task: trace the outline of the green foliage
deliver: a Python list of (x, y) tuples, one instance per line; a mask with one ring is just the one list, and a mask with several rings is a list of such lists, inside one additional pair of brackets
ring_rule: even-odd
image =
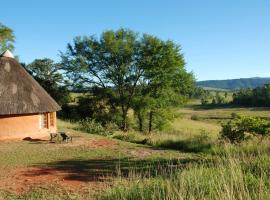
[[(172, 109), (168, 108), (166, 109), (157, 109), (154, 111), (152, 111), (154, 116), (152, 120), (152, 130), (154, 130), (161, 131), (169, 128), (170, 127), (170, 123), (175, 119), (175, 114)], [(149, 121), (148, 121), (149, 123), (151, 122)], [(151, 132), (150, 130), (149, 132)]]
[(78, 112), (78, 105), (70, 104), (72, 105), (68, 104), (63, 104), (61, 108), (62, 108), (61, 111), (58, 112), (57, 115), (59, 118), (67, 120), (72, 122), (76, 122), (81, 120), (82, 119), (80, 114)]
[(260, 118), (254, 117), (238, 117), (234, 119), (225, 124), (222, 125), (221, 138), (228, 139), (229, 141), (233, 143), (237, 143), (241, 142), (247, 138), (247, 134), (251, 134), (257, 136), (263, 136), (261, 137), (268, 136), (270, 133), (270, 122), (266, 120)]
[(210, 103), (209, 102), (208, 97), (204, 96), (201, 98), (201, 103), (202, 105), (206, 105)]
[(97, 122), (93, 119), (87, 118), (82, 120), (79, 123), (79, 128), (81, 131), (85, 131), (85, 132), (93, 134), (105, 135), (109, 135), (112, 133), (108, 131), (101, 125), (102, 124)]
[(0, 53), (1, 53), (8, 49), (12, 51), (14, 50), (14, 46), (15, 38), (13, 30), (6, 26), (0, 23)]
[(231, 115), (232, 118), (234, 119), (238, 117), (238, 114), (234, 112), (232, 112)]
[(119, 126), (115, 123), (111, 122), (107, 122), (104, 127), (106, 131), (110, 132), (111, 133), (112, 133), (119, 130)]
[(99, 122), (103, 124), (104, 124), (108, 121), (110, 121), (109, 116), (108, 110), (106, 107), (106, 103), (101, 101), (100, 100), (100, 99), (90, 94), (89, 95), (85, 95), (78, 98), (77, 112), (81, 119), (82, 118), (90, 118), (94, 119)]
[(218, 92), (216, 92), (216, 97), (215, 95), (216, 101), (216, 103), (220, 105), (220, 104), (224, 104), (225, 102), (225, 98)]
[[(180, 54), (180, 47), (171, 41), (163, 41), (153, 36), (145, 34), (141, 36), (133, 31), (124, 29), (120, 29), (116, 31), (109, 31), (103, 32), (100, 38), (92, 37), (76, 37), (73, 44), (69, 44), (66, 54), (62, 54), (62, 64), (67, 76), (73, 83), (74, 87), (81, 88), (90, 91), (94, 88), (100, 92), (91, 94), (98, 95), (109, 110), (114, 110), (121, 118), (121, 122), (120, 126), (125, 132), (128, 128), (128, 112), (132, 107), (139, 118), (144, 116), (147, 111), (150, 115), (149, 120), (149, 130), (151, 130), (153, 119), (159, 116), (153, 115), (159, 110), (183, 100), (184, 96), (192, 92), (194, 84), (194, 76), (190, 73), (186, 72), (184, 59), (182, 54)], [(147, 97), (147, 101), (143, 100)]]
[(191, 117), (191, 121), (192, 120), (198, 121), (199, 120), (199, 116), (195, 114), (194, 113)]
[(203, 98), (210, 95), (210, 92), (209, 91), (204, 89), (201, 87), (194, 87), (194, 88), (191, 94), (190, 93), (190, 98), (197, 98), (195, 99), (199, 98)]
[(64, 78), (61, 71), (61, 66), (52, 60), (48, 58), (44, 58), (42, 59), (37, 59), (35, 60), (31, 63), (25, 66), (26, 69), (47, 92), (56, 100), (59, 105), (63, 105), (66, 104), (71, 101), (71, 98), (70, 93), (67, 87), (67, 83)]
[[(225, 97), (224, 97), (226, 93), (225, 92), (223, 97), (222, 94), (220, 92), (216, 91), (215, 94), (215, 96), (211, 95), (210, 96), (212, 99), (211, 104), (214, 105), (221, 105), (226, 103)], [(203, 97), (205, 98), (202, 100), (201, 99), (202, 105), (206, 105), (207, 103), (207, 97)]]
[(239, 128), (241, 123), (242, 122), (236, 121), (230, 121), (226, 124), (222, 125), (221, 138), (226, 139), (227, 139), (232, 143), (238, 143), (243, 141), (244, 139), (245, 141), (245, 134), (244, 130), (243, 130)]
[(246, 106), (270, 106), (270, 84), (267, 84), (262, 87), (257, 88), (253, 89), (243, 89), (233, 94), (233, 99), (232, 103), (237, 105)]

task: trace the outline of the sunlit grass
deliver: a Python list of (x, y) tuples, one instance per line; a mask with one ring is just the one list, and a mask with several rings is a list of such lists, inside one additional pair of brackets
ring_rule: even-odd
[(107, 194), (102, 197), (109, 200), (139, 199), (150, 200), (166, 199), (170, 200), (187, 199), (260, 199), (258, 200), (268, 199), (270, 194), (269, 177), (269, 168), (270, 160), (264, 149), (258, 149), (258, 153), (261, 157), (256, 157), (251, 153), (244, 150), (240, 147), (233, 147), (233, 149), (238, 148), (239, 155), (235, 155), (230, 147), (223, 146), (223, 155), (218, 156), (209, 161), (194, 163), (186, 166), (186, 168), (181, 168), (177, 171), (170, 174), (166, 177), (162, 177), (149, 179), (138, 179), (136, 176), (128, 181), (121, 181), (116, 187), (108, 189)]
[[(6, 141), (0, 143), (0, 181), (4, 178), (6, 171), (21, 167), (29, 167), (36, 166), (43, 167), (50, 166), (54, 163), (69, 162), (75, 171), (85, 165), (84, 171), (90, 170), (93, 163), (98, 161), (97, 170), (112, 170), (116, 175), (107, 183), (106, 187), (95, 193), (81, 195), (76, 192), (68, 193), (64, 188), (45, 186), (41, 188), (34, 188), (26, 194), (19, 195), (0, 190), (0, 199), (102, 199), (176, 199), (268, 199), (270, 194), (270, 186), (269, 181), (270, 175), (269, 164), (270, 142), (268, 138), (263, 141), (253, 138), (239, 145), (234, 145), (221, 143), (218, 139), (221, 128), (220, 123), (230, 119), (232, 113), (269, 118), (269, 108), (227, 108), (197, 109), (197, 107), (190, 106), (181, 109), (177, 108), (175, 112), (183, 114), (172, 122), (171, 128), (163, 131), (157, 131), (150, 134), (137, 132), (133, 130), (126, 132), (117, 131), (111, 136), (106, 137), (82, 132), (77, 129), (78, 124), (58, 120), (58, 130), (67, 132), (74, 137), (73, 143), (55, 142), (57, 143), (20, 141)], [(108, 140), (114, 143), (114, 146), (91, 147), (91, 141)], [(191, 115), (197, 115), (196, 121), (191, 119)], [(130, 111), (129, 116), (134, 114)], [(89, 191), (93, 190), (90, 186)]]
[[(211, 123), (207, 123), (207, 122), (191, 120), (190, 118), (179, 118), (174, 121), (172, 125), (173, 125), (173, 129), (180, 132), (179, 137), (181, 137), (181, 136), (185, 138), (187, 137), (191, 137), (195, 135), (199, 135), (202, 131), (204, 131), (208, 133), (208, 136), (216, 138), (221, 129), (220, 125), (215, 124)], [(182, 132), (182, 136), (181, 134)]]

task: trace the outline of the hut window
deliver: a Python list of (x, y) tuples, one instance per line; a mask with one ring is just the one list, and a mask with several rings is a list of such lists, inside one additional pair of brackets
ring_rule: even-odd
[(54, 126), (54, 113), (50, 113), (50, 126)]
[(48, 128), (48, 124), (47, 126), (48, 122), (48, 118), (46, 113), (42, 113), (41, 115), (40, 113), (40, 129), (47, 128)]

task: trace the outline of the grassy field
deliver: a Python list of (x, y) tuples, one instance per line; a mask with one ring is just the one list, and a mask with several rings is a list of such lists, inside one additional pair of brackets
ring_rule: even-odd
[(231, 118), (231, 113), (269, 118), (269, 108), (239, 108), (225, 107), (202, 108), (193, 104), (176, 110), (180, 115), (172, 124), (171, 130), (150, 134), (143, 134), (132, 131), (127, 133), (117, 132), (110, 136), (102, 136), (89, 134), (76, 130), (77, 125), (59, 120), (58, 124), (59, 130), (68, 131), (74, 138), (72, 143), (50, 142), (46, 139), (34, 139), (30, 141), (0, 141), (0, 199), (268, 199), (270, 194), (270, 165), (269, 146), (270, 142), (267, 138), (263, 143), (253, 139), (238, 146), (220, 143), (218, 139), (222, 123)]
[(73, 143), (63, 143), (59, 142), (51, 143), (47, 140), (17, 141), (5, 141), (0, 143), (0, 199), (17, 199), (21, 198), (26, 199), (91, 199), (102, 191), (114, 184), (118, 180), (128, 177), (135, 173), (155, 173), (156, 166), (163, 166), (170, 162), (176, 163), (193, 158), (193, 156), (188, 154), (169, 150), (157, 150), (146, 146), (129, 143), (100, 136), (88, 134), (74, 130), (74, 125), (63, 121), (59, 121), (59, 130), (64, 130), (69, 132), (73, 137)]

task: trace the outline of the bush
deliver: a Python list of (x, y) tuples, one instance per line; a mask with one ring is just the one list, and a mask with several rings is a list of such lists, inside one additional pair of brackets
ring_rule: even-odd
[(198, 115), (195, 115), (195, 114), (191, 116), (191, 120), (193, 120), (198, 121), (199, 119)]
[(79, 129), (88, 133), (95, 134), (105, 135), (109, 135), (111, 133), (107, 131), (106, 130), (102, 125), (100, 125), (102, 124), (95, 121), (95, 120), (90, 118), (86, 118), (86, 119), (80, 121), (79, 124)]
[(240, 116), (230, 121), (226, 124), (222, 125), (221, 138), (226, 139), (227, 139), (232, 143), (237, 143), (241, 142), (247, 138), (247, 134), (251, 134), (255, 136), (262, 136), (262, 138), (269, 135), (270, 131), (270, 122), (266, 120), (256, 117), (240, 117)]
[(201, 103), (202, 105), (206, 105), (209, 104), (209, 99), (208, 101), (207, 97), (203, 97), (202, 99), (201, 97)]
[(232, 114), (231, 112), (231, 117), (232, 119), (236, 119), (238, 116), (238, 114), (234, 112)]
[(221, 138), (224, 139), (228, 140), (232, 143), (239, 143), (245, 140), (245, 134), (244, 130), (240, 129), (239, 128), (239, 124), (237, 122), (233, 121), (230, 121), (226, 124), (222, 125)]
[(115, 131), (119, 130), (119, 127), (116, 123), (110, 122), (106, 123), (105, 126), (106, 131), (107, 131), (111, 133), (113, 133)]
[(72, 105), (66, 104), (62, 106), (62, 110), (58, 112), (58, 116), (59, 118), (71, 121), (79, 121), (81, 118), (81, 116), (78, 111), (78, 106), (76, 105)]

